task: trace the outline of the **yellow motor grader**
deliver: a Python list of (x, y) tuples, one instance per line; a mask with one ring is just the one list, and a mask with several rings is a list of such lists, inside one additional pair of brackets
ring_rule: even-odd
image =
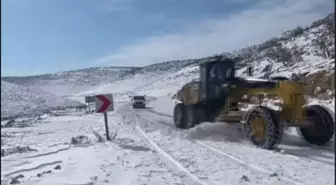
[[(303, 84), (293, 82), (286, 78), (260, 79), (249, 79), (236, 76), (236, 60), (219, 56), (208, 60), (199, 64), (200, 79), (186, 84), (176, 93), (176, 99), (180, 102), (175, 105), (174, 112), (174, 122), (176, 127), (183, 129), (191, 128), (203, 122), (213, 122), (220, 117), (220, 121), (231, 123), (241, 123), (246, 137), (255, 145), (261, 148), (268, 149), (272, 149), (281, 142), (283, 132), (285, 127), (297, 127), (304, 139), (311, 144), (320, 145), (324, 145), (330, 141), (334, 133), (334, 121), (332, 115), (323, 106), (317, 105), (312, 105), (308, 106), (305, 97), (305, 90)], [(274, 109), (264, 105), (258, 104), (243, 112), (238, 106), (241, 102), (245, 102), (244, 97), (251, 96), (258, 97), (260, 103), (266, 97), (278, 98), (282, 101), (280, 109)], [(252, 77), (252, 68), (248, 68), (248, 74)]]

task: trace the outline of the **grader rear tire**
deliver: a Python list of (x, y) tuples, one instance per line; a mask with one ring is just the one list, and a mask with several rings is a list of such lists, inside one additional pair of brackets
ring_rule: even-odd
[(305, 141), (306, 140), (308, 143), (320, 146), (327, 144), (330, 141), (334, 134), (334, 122), (332, 117), (329, 112), (322, 107), (318, 105), (313, 105), (306, 108), (308, 119), (312, 120), (312, 126), (303, 128), (299, 128), (299, 132)]
[(197, 119), (197, 124), (201, 124), (200, 123), (208, 121), (208, 117), (207, 119), (208, 115), (207, 117), (208, 114), (205, 108), (206, 107), (200, 106), (199, 105), (196, 111), (197, 111), (197, 117), (198, 121)]
[(174, 123), (177, 128), (184, 128), (185, 126), (185, 107), (183, 103), (179, 103), (175, 105), (174, 112), (174, 116), (173, 114), (174, 119)]
[(260, 106), (258, 106), (249, 111), (245, 117), (245, 121), (243, 125), (243, 129), (246, 137), (256, 146), (261, 148), (270, 150), (274, 148), (280, 141), (282, 137), (283, 131), (282, 133), (283, 127), (278, 126), (280, 125), (273, 110), (270, 109), (266, 107)]

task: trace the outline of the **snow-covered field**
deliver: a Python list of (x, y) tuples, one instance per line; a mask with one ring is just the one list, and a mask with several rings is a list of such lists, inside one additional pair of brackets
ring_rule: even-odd
[[(287, 136), (277, 150), (269, 151), (257, 148), (246, 141), (237, 126), (223, 123), (205, 123), (190, 130), (184, 131), (175, 128), (172, 121), (171, 110), (166, 105), (172, 106), (167, 97), (162, 97), (149, 103), (148, 109), (133, 110), (129, 103), (118, 103), (115, 112), (108, 113), (109, 128), (113, 139), (111, 142), (101, 141), (95, 135), (93, 130), (97, 132), (103, 137), (105, 133), (103, 115), (99, 114), (86, 114), (82, 112), (69, 112), (65, 115), (45, 117), (36, 121), (30, 127), (2, 129), (2, 149), (6, 151), (11, 148), (18, 146), (22, 148), (30, 146), (30, 151), (3, 155), (1, 162), (2, 185), (14, 178), (22, 184), (48, 184), (52, 185), (71, 184), (116, 184), (120, 185), (135, 184), (202, 184), (206, 185), (263, 184), (296, 184), (301, 185), (334, 184), (334, 146), (319, 147), (309, 146), (293, 134)], [(84, 144), (70, 144), (71, 138), (82, 135), (88, 137)]]
[[(334, 143), (324, 147), (311, 146), (302, 141), (296, 132), (292, 130), (287, 131), (283, 141), (275, 151), (268, 151), (254, 147), (245, 139), (238, 125), (230, 125), (223, 123), (204, 123), (190, 130), (179, 130), (174, 127), (172, 117), (174, 102), (170, 96), (161, 96), (149, 102), (147, 109), (139, 110), (133, 110), (128, 102), (116, 103), (116, 111), (108, 113), (109, 128), (113, 139), (111, 142), (101, 141), (99, 137), (95, 136), (94, 131), (105, 137), (103, 115), (94, 113), (88, 114), (82, 111), (64, 111), (47, 116), (42, 116), (38, 119), (30, 120), (30, 125), (19, 128), (2, 128), (2, 152), (1, 169), (2, 185), (17, 182), (21, 184), (59, 185), (66, 184), (118, 184), (122, 185), (155, 184), (201, 184), (205, 185), (266, 184), (294, 184), (301, 185), (334, 184)], [(80, 144), (71, 143), (71, 138), (81, 135), (87, 136), (87, 140)], [(21, 151), (13, 150), (20, 145)], [(317, 100), (311, 103), (319, 103)]]
[[(38, 151), (18, 154), (14, 154), (2, 157), (1, 163), (2, 167), (1, 170), (2, 178), (6, 179), (23, 175), (23, 177), (17, 179), (23, 184), (39, 184), (43, 185), (48, 184), (52, 185), (71, 184), (116, 184), (120, 185), (135, 184), (168, 184), (174, 184), (178, 183), (189, 184), (187, 179), (171, 170), (162, 162), (157, 154), (151, 149), (145, 143), (132, 127), (127, 126), (128, 123), (124, 122), (120, 116), (114, 113), (108, 113), (110, 133), (117, 133), (112, 142), (98, 142), (92, 130), (98, 131), (104, 138), (104, 125), (103, 116), (99, 114), (85, 114), (74, 111), (72, 115), (57, 117), (52, 117), (38, 122), (33, 127), (19, 128), (10, 128), (2, 130), (2, 135), (10, 135), (5, 141), (7, 148), (17, 146), (19, 142), (21, 147), (28, 146)], [(77, 146), (70, 145), (70, 138), (80, 135), (84, 135), (89, 137), (89, 143)], [(61, 169), (55, 169), (59, 165)], [(2, 180), (3, 185), (6, 180)]]

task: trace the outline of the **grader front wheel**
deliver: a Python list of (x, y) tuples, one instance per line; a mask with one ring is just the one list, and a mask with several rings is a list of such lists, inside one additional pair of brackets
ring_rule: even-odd
[(308, 143), (321, 146), (326, 144), (330, 141), (334, 134), (334, 122), (332, 117), (328, 111), (324, 108), (318, 105), (313, 105), (306, 108), (306, 109), (308, 120), (311, 123), (309, 127), (299, 128), (299, 132), (305, 141), (306, 140)]
[(186, 105), (185, 108), (185, 128), (188, 129), (193, 127), (199, 123), (198, 120), (197, 109), (196, 105)]
[(177, 128), (184, 128), (185, 126), (185, 120), (184, 115), (185, 117), (185, 107), (183, 103), (179, 103), (175, 105), (174, 112), (174, 116), (173, 114), (174, 119), (174, 123)]
[(199, 113), (196, 105), (184, 105), (183, 103), (179, 103), (175, 105), (174, 112), (174, 122), (176, 127), (179, 128), (184, 129), (188, 129), (193, 127), (197, 124), (199, 123)]
[(248, 112), (245, 119), (245, 123), (243, 125), (243, 129), (246, 137), (255, 145), (261, 148), (266, 149), (273, 149), (277, 143), (280, 143), (280, 140), (282, 136), (282, 131), (283, 127), (280, 127), (279, 124), (280, 124), (276, 118), (274, 111), (266, 107), (260, 106), (254, 108)]

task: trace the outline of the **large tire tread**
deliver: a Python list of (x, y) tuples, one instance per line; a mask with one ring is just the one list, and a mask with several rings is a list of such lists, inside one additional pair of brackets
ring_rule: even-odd
[(174, 123), (177, 128), (181, 128), (181, 129), (185, 128), (185, 105), (183, 103), (179, 103), (175, 105), (174, 112)]
[(319, 133), (318, 134), (317, 132), (318, 136), (314, 136), (310, 135), (308, 129), (310, 128), (299, 128), (298, 130), (302, 138), (309, 143), (312, 144), (320, 146), (327, 144), (332, 138), (334, 134), (335, 130), (334, 120), (333, 119), (329, 112), (322, 107), (318, 105), (307, 106), (307, 115), (308, 117), (312, 116), (316, 116), (315, 121), (314, 119), (314, 124), (318, 124), (320, 125), (316, 125), (323, 131)]
[[(256, 146), (261, 148), (270, 150), (275, 148), (281, 141), (281, 140), (283, 133), (283, 128), (279, 122), (276, 115), (275, 111), (263, 106), (257, 106), (248, 111), (245, 116), (245, 120), (243, 123), (243, 129), (246, 137)], [(261, 143), (257, 142), (252, 135), (252, 132), (251, 123), (256, 117), (260, 117), (264, 119), (266, 122), (265, 140)]]
[(175, 105), (174, 112), (174, 122), (176, 127), (182, 129), (187, 129), (192, 128), (198, 124), (204, 121), (205, 121), (206, 118), (204, 113), (205, 113), (201, 106), (192, 104), (190, 105), (184, 105), (183, 103), (179, 103)]

